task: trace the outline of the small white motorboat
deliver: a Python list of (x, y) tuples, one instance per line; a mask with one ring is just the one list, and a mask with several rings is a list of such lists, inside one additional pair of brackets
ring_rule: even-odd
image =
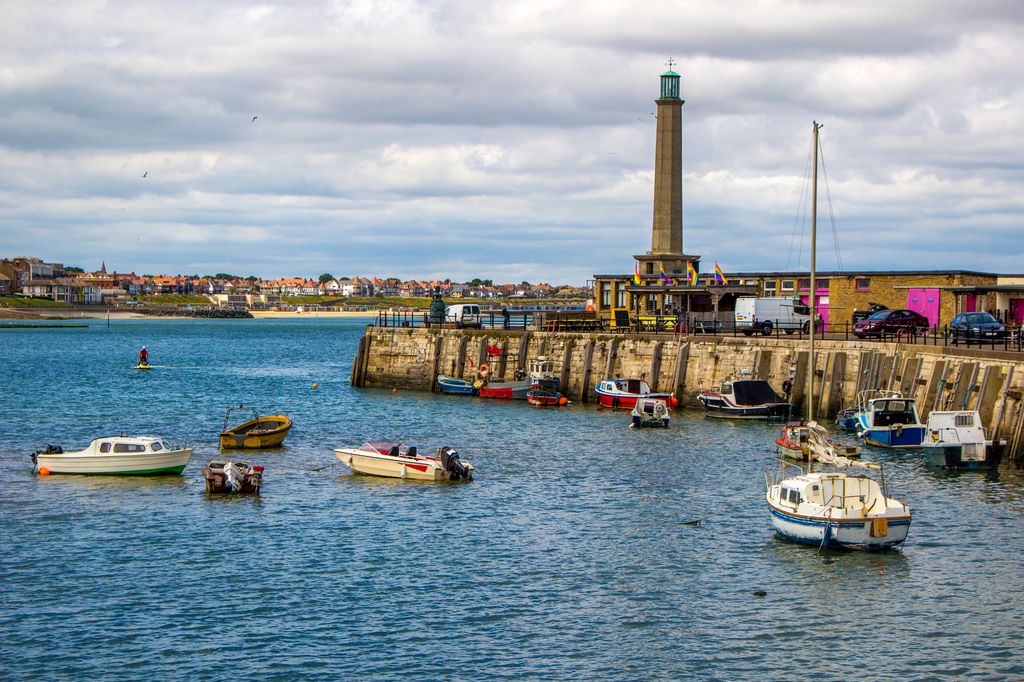
[(1006, 444), (1005, 440), (993, 441), (986, 433), (981, 421), (980, 413), (976, 410), (963, 411), (934, 411), (928, 414), (926, 429), (927, 434), (922, 446), (928, 463), (934, 466), (953, 468), (986, 468), (999, 466)]
[(386, 477), (433, 481), (449, 481), (472, 480), (474, 468), (469, 462), (462, 460), (457, 452), (449, 447), (438, 448), (433, 455), (423, 455), (418, 453), (416, 447), (390, 441), (365, 442), (361, 447), (352, 449), (341, 448), (335, 449), (335, 455), (354, 473)]
[(655, 427), (669, 427), (670, 411), (666, 400), (658, 398), (638, 398), (631, 414), (630, 428)]
[(49, 446), (44, 450), (33, 453), (31, 457), (36, 469), (40, 475), (57, 474), (147, 475), (181, 475), (193, 451), (190, 447), (172, 446), (165, 439), (155, 436), (115, 436), (94, 439), (86, 449), (66, 452), (61, 447)]

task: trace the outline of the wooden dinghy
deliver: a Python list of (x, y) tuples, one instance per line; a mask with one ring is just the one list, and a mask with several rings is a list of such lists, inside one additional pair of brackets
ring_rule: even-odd
[(253, 418), (232, 428), (226, 427), (232, 411), (245, 409), (242, 405), (237, 408), (229, 408), (225, 418), (223, 431), (220, 435), (220, 448), (225, 449), (252, 449), (277, 447), (281, 446), (292, 426), (292, 421), (288, 416), (281, 414), (265, 416), (259, 416), (252, 410)]

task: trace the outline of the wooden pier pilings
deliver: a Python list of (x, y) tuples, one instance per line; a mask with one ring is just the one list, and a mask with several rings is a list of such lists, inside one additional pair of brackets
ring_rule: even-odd
[(474, 379), (481, 363), (488, 363), (492, 378), (511, 381), (513, 374), (527, 371), (530, 362), (541, 355), (553, 361), (569, 399), (582, 403), (594, 402), (594, 385), (608, 377), (644, 378), (656, 390), (673, 392), (686, 406), (696, 406), (693, 397), (699, 389), (715, 387), (731, 377), (754, 376), (768, 380), (779, 391), (790, 386), (789, 397), (802, 412), (809, 372), (815, 372), (815, 418), (827, 419), (854, 402), (859, 391), (871, 389), (896, 389), (917, 399), (922, 419), (933, 409), (978, 409), (991, 434), (1008, 440), (1014, 456), (1021, 456), (1024, 448), (1024, 359), (1020, 353), (855, 341), (820, 341), (815, 366), (811, 368), (805, 342), (781, 338), (638, 336), (530, 331), (428, 329), (368, 327), (357, 348), (350, 378), (352, 386), (397, 387), (435, 391), (437, 373)]

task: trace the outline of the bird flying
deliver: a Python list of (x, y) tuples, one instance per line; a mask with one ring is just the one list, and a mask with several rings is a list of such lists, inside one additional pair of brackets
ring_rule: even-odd
[(148, 175), (148, 170), (143, 174), (142, 178), (146, 178)]
[(251, 123), (253, 123), (257, 120), (258, 116), (253, 116), (251, 120)]

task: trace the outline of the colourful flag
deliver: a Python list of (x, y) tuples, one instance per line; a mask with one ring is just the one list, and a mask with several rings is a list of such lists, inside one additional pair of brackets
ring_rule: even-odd
[(696, 270), (693, 265), (692, 261), (688, 261), (687, 264), (688, 279), (690, 286), (696, 286), (698, 281), (698, 274)]
[(633, 278), (635, 285), (641, 285), (641, 280), (639, 272), (639, 263), (635, 264), (635, 269)]
[(664, 270), (663, 265), (659, 265), (659, 273), (660, 277), (664, 283), (671, 285), (672, 281), (667, 275)]
[(715, 266), (715, 275), (716, 281), (723, 285), (723, 286), (729, 284), (723, 272), (716, 261)]

